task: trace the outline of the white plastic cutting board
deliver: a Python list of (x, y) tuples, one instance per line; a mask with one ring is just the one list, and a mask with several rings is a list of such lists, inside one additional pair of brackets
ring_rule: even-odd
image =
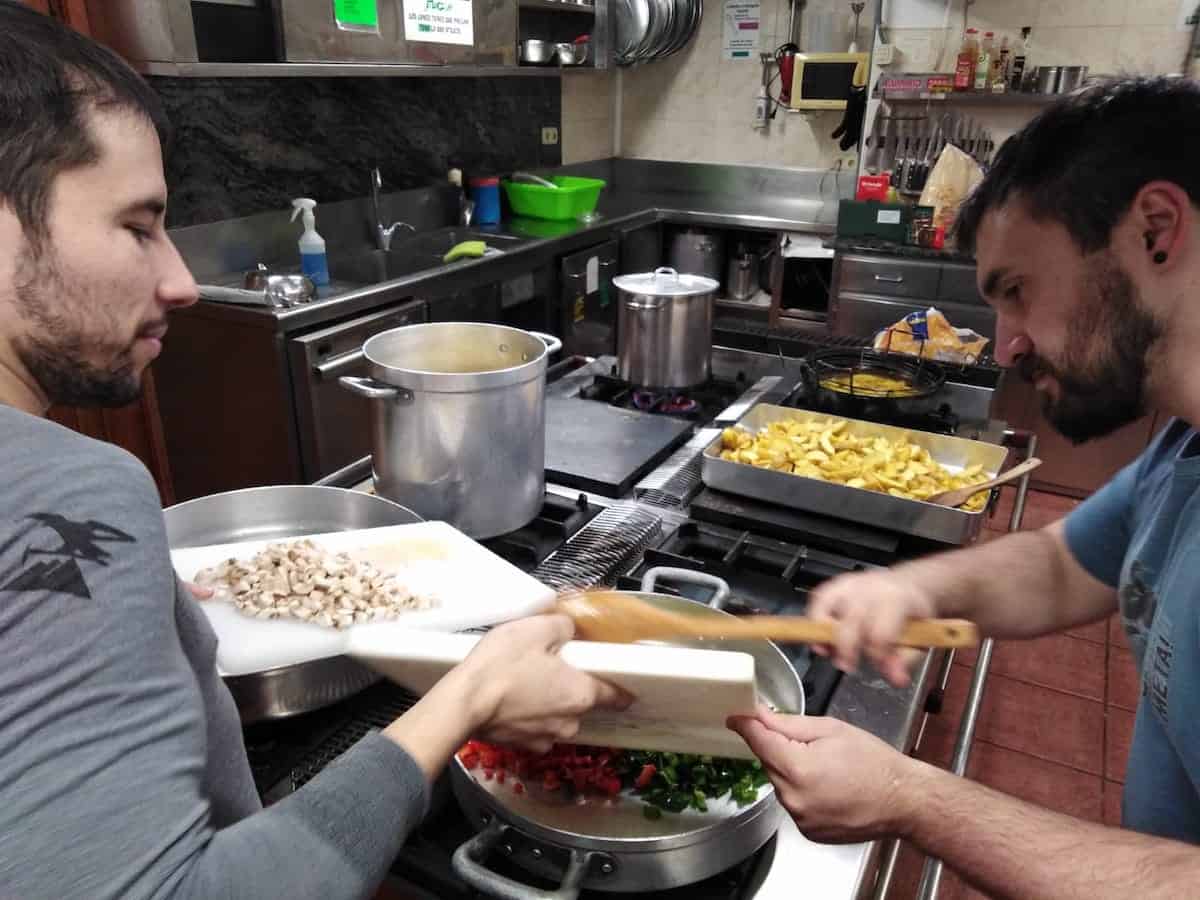
[[(750, 654), (643, 644), (615, 644), (574, 641), (563, 646), (562, 658), (573, 666), (622, 687), (637, 699), (624, 711), (595, 710), (584, 718), (576, 743), (615, 747), (705, 754), (748, 759), (754, 757), (742, 739), (724, 726), (729, 715), (754, 713), (757, 700), (754, 659)], [(373, 627), (353, 629), (347, 652), (386, 677), (415, 692), (424, 693), (446, 672), (463, 660), (480, 638), (474, 635), (426, 634), (418, 641), (398, 643)]]
[[(553, 602), (555, 591), (524, 573), (444, 521), (304, 536), (332, 552), (345, 552), (395, 574), (413, 591), (438, 598), (435, 608), (413, 611), (394, 621), (356, 625), (340, 631), (291, 619), (257, 620), (242, 614), (229, 601), (211, 600), (200, 603), (219, 637), (217, 661), (221, 675), (237, 676), (345, 653), (350, 636), (362, 630), (371, 632), (378, 645), (419, 646), (429, 631), (449, 632), (490, 625), (543, 611)], [(179, 576), (191, 581), (197, 572), (229, 558), (248, 559), (278, 539), (172, 550), (172, 559)]]

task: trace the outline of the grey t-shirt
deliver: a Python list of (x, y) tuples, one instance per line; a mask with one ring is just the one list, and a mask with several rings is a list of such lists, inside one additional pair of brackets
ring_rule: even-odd
[(263, 810), (252, 781), (236, 710), (215, 669), (216, 638), (203, 612), (173, 572), (156, 487), (140, 461), (124, 451), (0, 404), (0, 897), (27, 900), (78, 898), (353, 898), (370, 896), (429, 802), (424, 774), (406, 752), (381, 735), (369, 735), (303, 789)]

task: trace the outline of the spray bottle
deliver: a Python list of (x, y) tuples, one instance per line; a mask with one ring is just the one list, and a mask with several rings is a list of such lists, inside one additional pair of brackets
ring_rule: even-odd
[(301, 259), (301, 271), (318, 287), (328, 285), (330, 281), (326, 255), (326, 241), (316, 232), (314, 210), (317, 202), (306, 197), (293, 200), (293, 212), (291, 220), (295, 220), (297, 215), (302, 215), (304, 231), (298, 242)]

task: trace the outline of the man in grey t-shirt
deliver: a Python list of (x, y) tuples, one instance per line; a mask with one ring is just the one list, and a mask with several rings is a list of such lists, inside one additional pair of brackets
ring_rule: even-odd
[(0, 0), (0, 472), (0, 898), (349, 898), (370, 896), (408, 833), (424, 813), (429, 784), (469, 734), (539, 748), (574, 735), (579, 716), (594, 705), (626, 702), (616, 689), (565, 666), (556, 650), (573, 635), (570, 619), (545, 615), (493, 630), (466, 661), (382, 733), (367, 737), (296, 794), (263, 811), (253, 787), (236, 711), (215, 670), (216, 639), (195, 599), (172, 571), (157, 492), (145, 468), (129, 454), (44, 420), (49, 405), (120, 406), (136, 398), (144, 371), (161, 349), (170, 310), (196, 302), (196, 286), (164, 230), (165, 189), (159, 144), (166, 124), (153, 92), (112, 53), (10, 0)]

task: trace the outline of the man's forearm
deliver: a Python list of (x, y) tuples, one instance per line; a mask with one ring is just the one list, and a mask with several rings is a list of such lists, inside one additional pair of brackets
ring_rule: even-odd
[(1084, 900), (1174, 898), (1193, 896), (1200, 881), (1200, 850), (1186, 844), (1078, 820), (1036, 806), (914, 760), (913, 777), (906, 780), (901, 806), (902, 836), (928, 854), (936, 857), (991, 897), (1019, 900)]
[(894, 570), (933, 594), (939, 616), (967, 618), (978, 623), (985, 635), (992, 637), (1029, 638), (1094, 621), (1115, 609), (1116, 594), (1090, 577), (1072, 560), (1067, 558), (1057, 525), (1044, 529), (1014, 533), (968, 549), (934, 555), (903, 565)]

